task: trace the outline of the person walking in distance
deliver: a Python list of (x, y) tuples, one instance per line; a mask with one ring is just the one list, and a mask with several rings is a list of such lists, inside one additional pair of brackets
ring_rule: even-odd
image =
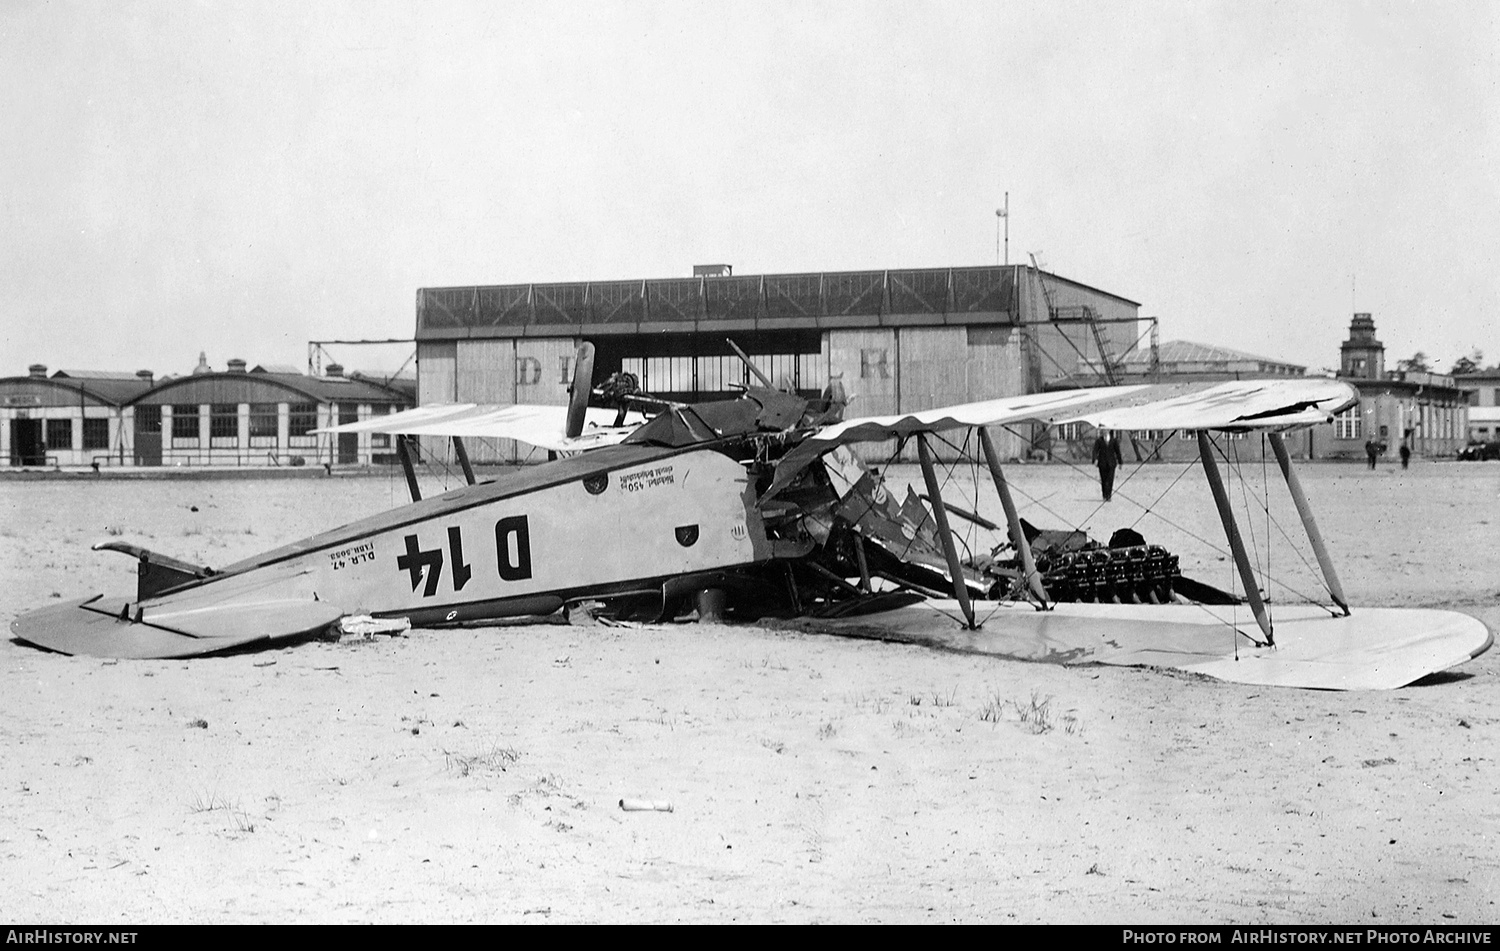
[(1376, 468), (1377, 460), (1379, 449), (1373, 438), (1366, 440), (1365, 449), (1367, 455), (1368, 467), (1372, 470)]
[(1103, 500), (1107, 502), (1111, 500), (1115, 470), (1120, 460), (1120, 447), (1118, 436), (1101, 428), (1096, 437), (1092, 452), (1092, 460), (1098, 467)]

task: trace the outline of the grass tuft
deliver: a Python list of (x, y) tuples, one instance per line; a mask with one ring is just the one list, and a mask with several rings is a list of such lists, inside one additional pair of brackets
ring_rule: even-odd
[(497, 771), (504, 772), (520, 758), (521, 753), (510, 746), (502, 747), (496, 742), (486, 751), (474, 754), (463, 754), (444, 750), (446, 768), (451, 772), (455, 772), (461, 777), (466, 777), (477, 771)]

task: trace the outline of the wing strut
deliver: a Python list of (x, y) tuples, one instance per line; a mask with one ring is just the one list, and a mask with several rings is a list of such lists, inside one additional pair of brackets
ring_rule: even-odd
[(413, 502), (420, 501), (421, 497), (420, 489), (414, 469), (411, 448), (414, 442), (412, 437), (405, 435), (398, 435), (396, 443), (397, 454), (407, 481), (410, 495)]
[(926, 432), (918, 431), (917, 435), (919, 458), (931, 502), (931, 506), (951, 576), (956, 598), (965, 617), (967, 629), (976, 629), (973, 610), (946, 511), (941, 496)]
[(1346, 617), (1350, 612), (1341, 584), (1297, 475), (1293, 468), (1281, 434), (1277, 432), (1270, 432), (1269, 440), (1322, 572), (1331, 596)]
[(1274, 646), (1274, 637), (1270, 620), (1234, 517), (1229, 498), (1213, 454), (1213, 445), (1208, 431), (1199, 429), (1197, 433), (1200, 457), (1208, 481), (1230, 545), (1231, 551), (1255, 619), (1266, 636), (1268, 644)]
[(1032, 592), (1038, 599), (1043, 610), (1047, 609), (1049, 599), (1036, 566), (1030, 545), (1021, 527), (1017, 511), (1000, 463), (1000, 459), (987, 428), (978, 427), (980, 442), (1005, 513), (1012, 543), (1020, 557), (1026, 580)]
[(451, 438), (456, 457), (463, 471), (467, 484), (474, 485), (476, 480), (466, 449), (461, 437), (456, 435)]

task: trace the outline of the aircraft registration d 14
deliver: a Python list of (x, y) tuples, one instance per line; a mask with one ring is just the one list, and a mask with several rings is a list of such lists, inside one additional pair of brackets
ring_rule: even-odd
[[(10, 625), (19, 640), (62, 653), (141, 658), (187, 657), (309, 636), (354, 615), (404, 619), (422, 627), (549, 614), (581, 604), (628, 617), (669, 618), (691, 609), (738, 618), (803, 616), (833, 632), (853, 622), (891, 637), (1019, 656), (1162, 664), (1253, 682), (1339, 688), (1398, 686), (1476, 656), (1491, 644), (1483, 622), (1456, 612), (1350, 609), (1281, 435), (1325, 420), (1356, 402), (1352, 387), (1336, 380), (1312, 379), (1110, 387), (1035, 394), (892, 416), (843, 419), (841, 393), (810, 400), (765, 386), (748, 388), (738, 399), (686, 405), (640, 394), (623, 375), (592, 387), (592, 345), (584, 344), (568, 407), (435, 405), (330, 429), (392, 433), (410, 486), (412, 503), (215, 570), (112, 540), (98, 546), (138, 558), (138, 589), (133, 599), (98, 596), (25, 613)], [(1072, 422), (1119, 430), (1193, 430), (1244, 591), (1240, 597), (1182, 577), (1171, 554), (1128, 536), (1106, 548), (1035, 528), (1019, 517), (987, 426)], [(1261, 596), (1218, 470), (1215, 432), (1266, 432), (1320, 566), (1332, 606), (1308, 611), (1271, 610)], [(943, 500), (930, 442), (946, 431), (973, 429), (1007, 518), (1002, 527)], [(927, 492), (899, 499), (846, 449), (851, 443), (892, 440), (915, 444)], [(486, 481), (475, 479), (461, 439), (475, 436), (517, 439), (567, 455)], [(422, 499), (412, 462), (416, 436), (450, 437), (469, 484)], [(982, 523), (1004, 536), (1005, 558), (960, 557), (949, 516)], [(1223, 647), (1205, 647), (1207, 632), (1235, 627), (1234, 650), (1251, 664), (1224, 666)], [(975, 602), (1012, 602), (980, 627)], [(1256, 626), (1242, 629), (1223, 606), (1248, 606)]]

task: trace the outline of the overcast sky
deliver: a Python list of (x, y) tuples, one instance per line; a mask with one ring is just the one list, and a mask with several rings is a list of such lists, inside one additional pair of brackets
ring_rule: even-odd
[(613, 3), (385, 2), (0, 1), (0, 208), (0, 375), (25, 374), (26, 367), (187, 372), (202, 349), (218, 370), (230, 358), (303, 365), (308, 339), (412, 337), (417, 287), (690, 275), (693, 263), (730, 262), (739, 274), (995, 264), (997, 208), (1010, 192), (1010, 261), (1034, 251), (1049, 270), (1132, 299), (1161, 320), (1162, 337), (1224, 345), (1315, 367), (1334, 366), (1353, 310), (1372, 312), (1390, 364), (1421, 349), (1444, 367), (1476, 347), (1500, 361), (1500, 4), (1287, 2)]

